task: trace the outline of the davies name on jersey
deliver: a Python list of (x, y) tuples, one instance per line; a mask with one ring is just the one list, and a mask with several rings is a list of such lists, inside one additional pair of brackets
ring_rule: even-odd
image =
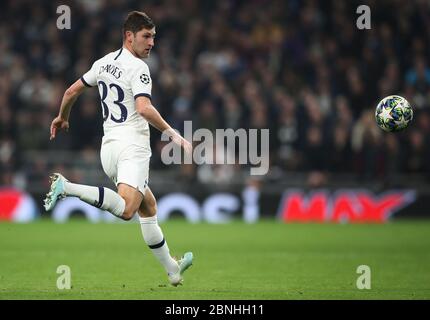
[(114, 65), (108, 64), (100, 67), (99, 72), (98, 74), (100, 75), (101, 73), (106, 72), (113, 75), (116, 79), (119, 79), (124, 71), (120, 69), (120, 68)]

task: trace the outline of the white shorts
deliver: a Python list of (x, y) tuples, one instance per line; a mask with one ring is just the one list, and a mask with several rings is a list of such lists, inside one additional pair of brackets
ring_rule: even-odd
[(143, 195), (148, 185), (149, 173), (149, 165), (151, 154), (151, 150), (140, 146), (132, 144), (128, 144), (123, 141), (113, 140), (108, 141), (103, 141), (100, 154), (103, 169), (107, 176), (118, 186), (119, 183), (124, 183), (139, 190)]

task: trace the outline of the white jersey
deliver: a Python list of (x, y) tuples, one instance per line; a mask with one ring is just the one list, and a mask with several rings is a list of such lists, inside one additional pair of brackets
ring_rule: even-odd
[(98, 86), (101, 102), (104, 122), (103, 126), (104, 130), (104, 134), (103, 141), (118, 140), (137, 145), (150, 149), (150, 135), (148, 122), (142, 116), (137, 113), (135, 106), (135, 99), (140, 96), (145, 96), (151, 99), (151, 95), (152, 83), (148, 66), (144, 61), (136, 57), (127, 49), (124, 47), (116, 51), (109, 53), (100, 59), (94, 62), (90, 70), (80, 78), (86, 86)]

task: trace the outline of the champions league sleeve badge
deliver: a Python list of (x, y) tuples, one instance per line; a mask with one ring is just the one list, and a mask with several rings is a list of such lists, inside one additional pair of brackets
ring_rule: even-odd
[(146, 74), (142, 74), (140, 77), (141, 82), (145, 84), (149, 84), (151, 80), (149, 76)]

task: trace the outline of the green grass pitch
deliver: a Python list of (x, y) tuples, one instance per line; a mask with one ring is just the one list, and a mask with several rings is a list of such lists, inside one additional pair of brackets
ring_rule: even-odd
[[(372, 299), (430, 299), (430, 220), (409, 221), (395, 220), (386, 224), (283, 224), (273, 220), (264, 220), (256, 224), (248, 225), (239, 221), (224, 225), (190, 224), (181, 219), (172, 220), (161, 224), (172, 253), (177, 256), (190, 249), (195, 255), (194, 265), (185, 273), (184, 285), (176, 288), (168, 285), (166, 275), (143, 241), (139, 224), (135, 222), (115, 224), (93, 224), (76, 218), (65, 224), (56, 224), (45, 219), (31, 224), (0, 223), (0, 299), (188, 299)], [(56, 270), (59, 265), (68, 265), (71, 269), (72, 289), (59, 291), (56, 286), (57, 276)], [(359, 290), (356, 286), (357, 278), (361, 275), (356, 273), (358, 265), (368, 265), (371, 270), (371, 290)]]

